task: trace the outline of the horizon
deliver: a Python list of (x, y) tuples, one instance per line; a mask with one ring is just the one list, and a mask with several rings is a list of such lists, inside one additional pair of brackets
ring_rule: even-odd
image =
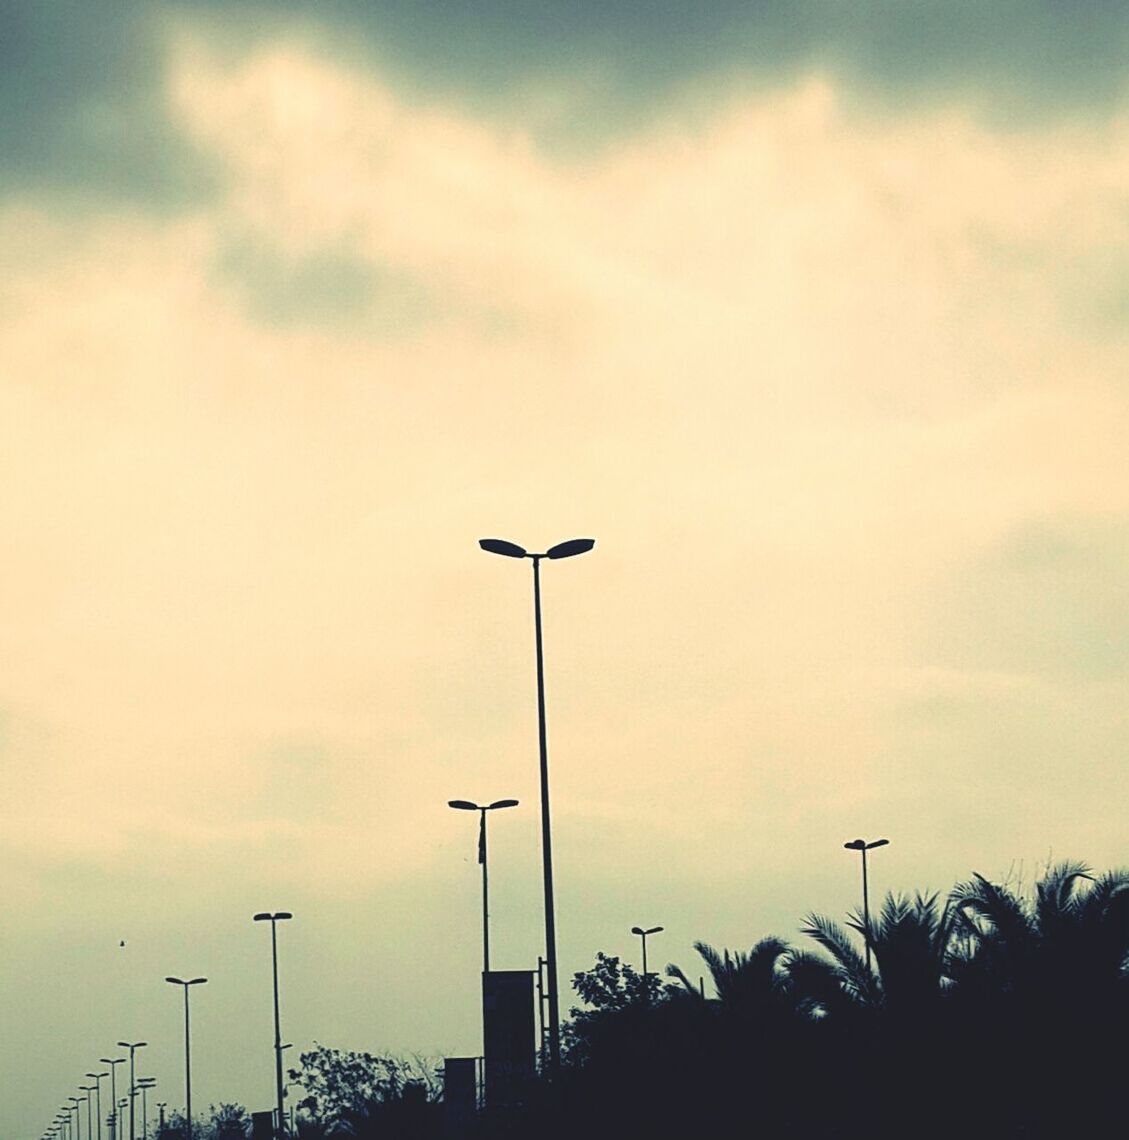
[(490, 820), (491, 957), (499, 969), (533, 969), (544, 952), (531, 570), (478, 549), (486, 536), (538, 550), (588, 536), (594, 550), (541, 566), (561, 1016), (573, 1003), (569, 981), (602, 951), (638, 966), (636, 927), (664, 927), (647, 948), (652, 972), (674, 962), (696, 977), (694, 940), (739, 950), (771, 934), (797, 944), (805, 912), (841, 917), (859, 904), (858, 836), (890, 840), (870, 861), (870, 894), (947, 889), (975, 873), (1022, 884), (1067, 857), (1102, 871), (1125, 866), (1129, 516), (1127, 344), (1129, 189), (1129, 14), (1087, 2), (1063, 11), (910, 3), (631, 8), (380, 3), (104, 0), (64, 8), (15, 1), (0, 39), (0, 245), (7, 266), (0, 307), (2, 528), (0, 715), (3, 960), (0, 1137), (35, 1136), (116, 1040), (148, 1040), (137, 1061), (171, 1109), (183, 1098), (182, 1007), (166, 976), (209, 978), (193, 997), (193, 1102), (271, 1107), (274, 1083), (269, 939), (254, 913), (292, 911), (278, 935), (283, 1040), (396, 1055), (465, 1056), (480, 1052), (478, 822), (448, 802), (520, 801)]

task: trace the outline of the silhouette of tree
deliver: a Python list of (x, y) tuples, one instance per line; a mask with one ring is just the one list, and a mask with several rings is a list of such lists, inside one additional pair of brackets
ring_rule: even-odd
[[(218, 1105), (209, 1105), (207, 1112), (193, 1117), (193, 1140), (241, 1140), (250, 1135), (251, 1121), (246, 1108), (236, 1103), (222, 1102)], [(166, 1119), (166, 1131), (186, 1135), (186, 1118), (182, 1112), (172, 1111)]]
[[(706, 942), (696, 941), (693, 946), (706, 963), (718, 1002), (730, 1011), (755, 1012), (777, 1007), (790, 1001), (790, 979), (783, 965), (789, 953), (789, 946), (780, 938), (768, 937), (757, 942), (748, 953), (724, 950), (720, 953)], [(700, 992), (677, 965), (667, 965), (667, 975), (678, 979), (682, 986), (681, 994), (702, 1000)]]
[(1065, 1000), (1112, 991), (1124, 983), (1129, 962), (1129, 871), (1111, 871), (1095, 879), (1088, 867), (1078, 862), (1061, 862), (1050, 869), (1036, 884), (1033, 903), (1018, 897), (1007, 888), (992, 883), (980, 874), (954, 888), (950, 899), (961, 914), (972, 945), (958, 972), (959, 980), (970, 989), (1024, 994), (1033, 992), (1049, 997), (1055, 993)]
[(435, 1114), (427, 1110), (441, 1097), (441, 1084), (435, 1064), (419, 1057), (404, 1059), (330, 1048), (315, 1043), (315, 1048), (300, 1055), (300, 1067), (289, 1071), (290, 1080), (300, 1085), (306, 1095), (297, 1101), (298, 1112), (308, 1121), (359, 1136), (367, 1136), (396, 1122), (401, 1131), (409, 1126), (412, 1135), (427, 1133)]
[[(830, 960), (799, 952), (793, 955), (787, 967), (801, 1004), (810, 1012), (841, 1016), (851, 1006), (917, 1016), (947, 990), (950, 984), (949, 970), (956, 919), (951, 907), (938, 908), (938, 896), (917, 894), (911, 899), (889, 893), (876, 917), (872, 919), (870, 934), (872, 964), (869, 971), (864, 957), (844, 929), (823, 915), (809, 914), (802, 932), (816, 940), (830, 956)], [(853, 913), (847, 925), (865, 939), (868, 935), (861, 917)]]

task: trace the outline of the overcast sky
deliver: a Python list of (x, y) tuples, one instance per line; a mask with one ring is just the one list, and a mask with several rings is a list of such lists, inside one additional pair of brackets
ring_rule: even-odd
[(502, 536), (537, 550), (574, 535), (596, 537), (594, 553), (543, 568), (562, 1008), (571, 976), (601, 950), (636, 960), (632, 924), (663, 925), (650, 956), (700, 974), (692, 941), (744, 949), (768, 933), (794, 940), (807, 910), (841, 915), (858, 901), (858, 864), (845, 839), (889, 837), (872, 862), (874, 890), (945, 889), (974, 871), (1027, 884), (1049, 857), (1124, 865), (1129, 619), (1129, 245), (1129, 12), (1106, 2), (630, 3), (493, 0), (284, 3), (8, 0), (0, 4), (0, 733), (4, 793), (0, 800), (0, 1136), (35, 1140), (117, 1040), (148, 1040), (138, 1062), (171, 1107), (183, 1104), (182, 1004), (164, 975), (209, 976), (193, 995), (193, 1105), (232, 1100), (267, 1109), (273, 1093), (269, 938), (254, 911), (292, 909), (280, 936), (285, 1041), (434, 1056), (478, 1053), (480, 932), (474, 817), (447, 809), (448, 798), (520, 798), (490, 832), (494, 966), (531, 969), (543, 949), (530, 567), (482, 554), (478, 537)]

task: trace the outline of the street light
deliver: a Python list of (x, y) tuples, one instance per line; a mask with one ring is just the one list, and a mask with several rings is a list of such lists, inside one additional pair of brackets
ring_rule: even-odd
[(89, 1072), (85, 1075), (95, 1080), (98, 1128), (97, 1132), (98, 1140), (102, 1140), (102, 1120), (100, 1090), (100, 1080), (110, 1074), (106, 1073), (99, 1073)]
[(110, 1140), (120, 1140), (119, 1119), (117, 1109), (116, 1084), (116, 1066), (125, 1062), (126, 1058), (111, 1059), (107, 1058), (100, 1058), (101, 1062), (110, 1066), (111, 1086), (111, 1112), (110, 1117), (113, 1122), (113, 1128)]
[(276, 1078), (277, 1111), (276, 1135), (285, 1136), (284, 1108), (283, 1104), (284, 1094), (279, 1002), (278, 967), (276, 928), (277, 922), (292, 919), (293, 915), (288, 912), (261, 912), (253, 916), (254, 922), (267, 921), (271, 922), (271, 932), (275, 1039), (274, 1043)]
[(478, 852), (478, 861), (482, 867), (483, 955), (483, 972), (489, 972), (489, 929), (486, 815), (487, 811), (518, 806), (519, 801), (515, 799), (505, 799), (495, 801), (485, 806), (464, 800), (450, 800), (447, 805), (453, 809), (476, 811), (480, 812), (480, 822)]
[(137, 1087), (141, 1090), (142, 1100), (142, 1110), (143, 1140), (147, 1140), (147, 1091), (156, 1085), (156, 1078), (152, 1077), (138, 1078)]
[(191, 1086), (190, 1050), (189, 986), (206, 983), (207, 978), (199, 977), (186, 981), (175, 977), (170, 976), (165, 979), (168, 983), (183, 986), (184, 1000), (185, 1028), (185, 1070), (186, 1108), (186, 1140), (192, 1140)]
[(75, 1119), (73, 1134), (77, 1140), (81, 1140), (81, 1122), (79, 1105), (88, 1099), (85, 1097), (78, 1098), (71, 1096), (66, 1099), (72, 1102), (72, 1107)]
[(560, 1065), (560, 1031), (552, 867), (549, 791), (539, 566), (542, 558), (557, 560), (582, 554), (594, 548), (595, 540), (588, 538), (573, 539), (555, 545), (543, 553), (531, 553), (514, 543), (499, 539), (479, 539), (480, 548), (490, 553), (513, 558), (531, 558), (533, 566), (535, 630), (540, 766), (540, 784), (547, 978), (549, 1015), (549, 1064), (554, 1072)]
[(87, 1140), (93, 1140), (93, 1116), (94, 1100), (88, 1095), (96, 1090), (96, 1086), (78, 1086), (79, 1090), (88, 1094), (86, 1098), (87, 1104), (87, 1122), (88, 1126), (87, 1135)]
[(658, 926), (646, 929), (643, 929), (638, 926), (631, 927), (631, 932), (641, 938), (642, 950), (642, 962), (644, 989), (644, 995), (647, 996), (647, 978), (648, 974), (647, 965), (647, 937), (652, 934), (660, 932), (665, 928)]
[(867, 851), (889, 844), (889, 840), (883, 838), (868, 843), (860, 838), (843, 844), (846, 849), (859, 851), (861, 855), (864, 911), (864, 929), (865, 957), (868, 974), (871, 966), (871, 932), (869, 915), (867, 861), (866, 855)]
[(147, 1042), (128, 1043), (120, 1040), (117, 1046), (129, 1049), (130, 1075), (129, 1105), (130, 1123), (130, 1140), (135, 1140), (135, 1101), (136, 1097), (135, 1076), (135, 1062), (134, 1057), (136, 1049), (146, 1046)]

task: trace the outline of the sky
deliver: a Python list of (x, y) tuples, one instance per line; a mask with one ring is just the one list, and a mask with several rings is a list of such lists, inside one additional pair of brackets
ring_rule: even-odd
[(854, 836), (890, 838), (871, 860), (872, 891), (945, 890), (975, 872), (1025, 888), (1051, 859), (1078, 858), (1101, 871), (1125, 864), (1129, 567), (1129, 72), (1129, 12), (1109, 2), (593, 3), (127, 0), (0, 1), (0, 772), (0, 1024), (0, 1136), (36, 1140), (119, 1040), (147, 1040), (136, 1061), (171, 1107), (183, 1104), (183, 1005), (165, 975), (209, 977), (192, 995), (193, 1107), (233, 1100), (263, 1110), (273, 1098), (270, 949), (261, 909), (295, 913), (279, 931), (283, 1038), (289, 1043), (440, 1057), (479, 1052), (480, 885), (474, 817), (445, 807), (449, 798), (522, 801), (490, 821), (492, 965), (532, 969), (543, 950), (531, 572), (478, 550), (487, 535), (541, 550), (568, 537), (595, 537), (593, 553), (542, 568), (561, 1003), (600, 950), (639, 964), (632, 925), (662, 925), (648, 957), (702, 974), (693, 941), (743, 950), (770, 933), (800, 944), (805, 913), (843, 916), (860, 901)]

